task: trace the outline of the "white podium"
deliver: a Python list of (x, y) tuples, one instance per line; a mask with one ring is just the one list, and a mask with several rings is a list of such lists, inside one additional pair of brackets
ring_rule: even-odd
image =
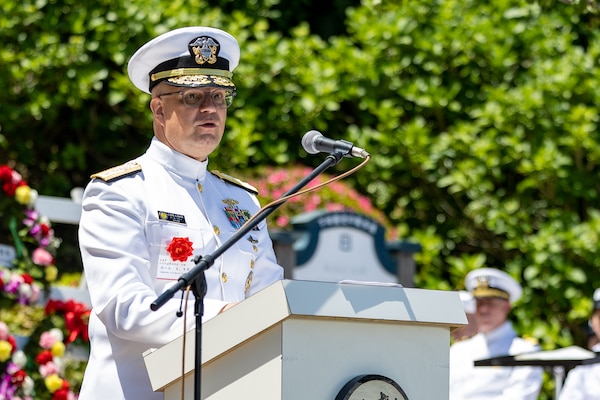
[[(388, 397), (396, 400), (448, 399), (450, 330), (466, 324), (466, 317), (458, 292), (403, 288), (396, 285), (378, 285), (362, 283), (335, 283), (289, 280), (283, 280), (272, 285), (220, 315), (203, 324), (201, 386), (203, 400), (230, 400), (234, 399), (261, 400), (349, 400), (367, 397), (363, 394), (375, 390), (378, 398), (387, 398), (383, 392), (393, 385), (404, 396)], [(194, 367), (195, 333), (192, 329), (185, 336), (185, 354), (182, 354), (183, 336), (158, 349), (150, 349), (143, 354), (152, 386), (155, 391), (163, 391), (165, 400), (179, 400), (183, 389), (186, 400), (194, 397)], [(386, 377), (389, 383), (374, 381), (362, 384), (364, 376)], [(184, 363), (185, 379), (182, 379), (182, 357)]]

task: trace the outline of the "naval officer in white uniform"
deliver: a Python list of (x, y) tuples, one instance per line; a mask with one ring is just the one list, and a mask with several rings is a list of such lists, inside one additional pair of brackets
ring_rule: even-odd
[[(567, 376), (559, 396), (559, 400), (593, 400), (600, 399), (600, 363), (595, 364), (581, 365), (576, 367), (568, 372)], [(593, 308), (590, 320), (590, 324), (593, 331), (596, 336), (600, 337), (600, 288), (595, 290), (593, 297)], [(600, 342), (593, 346), (591, 350), (595, 352), (600, 352)]]
[(540, 350), (538, 346), (517, 336), (508, 317), (511, 310), (511, 304), (517, 301), (522, 295), (522, 288), (511, 276), (501, 270), (489, 268), (482, 268), (470, 272), (465, 279), (465, 286), (473, 295), (476, 300), (476, 319), (479, 333), (469, 339), (454, 343), (450, 349), (450, 400), (537, 400), (542, 384), (543, 372), (542, 368), (525, 366), (513, 367), (486, 367), (474, 366), (474, 361), (506, 355), (512, 355)]
[[(79, 236), (85, 274), (93, 307), (89, 324), (91, 351), (79, 400), (162, 400), (162, 393), (153, 393), (142, 357), (143, 351), (161, 346), (183, 334), (183, 319), (176, 316), (182, 297), (178, 295), (156, 311), (150, 309), (150, 304), (184, 273), (195, 266), (194, 257), (210, 254), (236, 232), (260, 208), (253, 187), (226, 175), (207, 170), (208, 156), (219, 145), (224, 133), (228, 107), (233, 100), (236, 88), (232, 80), (232, 72), (239, 62), (240, 50), (236, 38), (221, 30), (204, 27), (187, 27), (168, 32), (143, 45), (132, 57), (128, 65), (129, 78), (137, 88), (150, 94), (154, 136), (145, 154), (123, 165), (95, 174), (85, 190)], [(206, 272), (207, 292), (204, 302), (205, 321), (283, 277), (283, 268), (277, 264), (265, 221), (219, 257)], [(188, 306), (187, 329), (194, 329), (194, 298)], [(165, 368), (181, 368), (174, 364)]]

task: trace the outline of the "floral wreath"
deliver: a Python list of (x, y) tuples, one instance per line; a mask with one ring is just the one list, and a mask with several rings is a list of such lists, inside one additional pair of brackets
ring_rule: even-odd
[(31, 188), (18, 172), (7, 165), (0, 165), (0, 214), (7, 225), (1, 232), (7, 234), (8, 238), (2, 237), (1, 243), (8, 239), (12, 246), (0, 244), (0, 309), (11, 309), (14, 315), (31, 314), (25, 317), (29, 323), (36, 322), (25, 344), (20, 344), (10, 327), (12, 320), (8, 323), (0, 318), (0, 399), (27, 400), (76, 400), (88, 356), (76, 356), (73, 350), (78, 345), (88, 346), (89, 341), (87, 328), (90, 311), (84, 304), (71, 300), (48, 300), (44, 306), (37, 304), (49, 296), (51, 285), (58, 278), (58, 269), (55, 264), (55, 255), (62, 241), (55, 236), (49, 220), (35, 209), (37, 191)]

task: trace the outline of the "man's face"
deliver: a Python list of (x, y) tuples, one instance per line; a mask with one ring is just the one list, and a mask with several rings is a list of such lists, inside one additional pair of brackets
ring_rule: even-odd
[(596, 309), (593, 313), (591, 319), (591, 325), (592, 329), (598, 338), (600, 338), (600, 309)]
[(501, 298), (476, 298), (476, 319), (479, 332), (487, 333), (497, 328), (505, 322), (511, 309), (509, 301)]
[[(185, 88), (175, 87), (160, 83), (153, 91), (153, 97), (149, 105), (154, 115), (154, 124), (155, 136), (169, 147), (196, 160), (203, 161), (217, 148), (223, 136), (227, 114), (227, 108), (219, 104), (220, 97), (225, 95), (225, 90), (213, 88)], [(199, 99), (203, 100), (191, 107), (185, 104), (184, 100), (190, 103)]]

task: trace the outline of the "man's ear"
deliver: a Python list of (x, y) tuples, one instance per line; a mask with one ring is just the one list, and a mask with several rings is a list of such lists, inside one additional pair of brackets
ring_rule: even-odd
[(155, 119), (159, 121), (161, 125), (164, 125), (165, 120), (163, 102), (157, 97), (154, 98), (152, 98), (149, 105), (152, 112), (155, 117)]

